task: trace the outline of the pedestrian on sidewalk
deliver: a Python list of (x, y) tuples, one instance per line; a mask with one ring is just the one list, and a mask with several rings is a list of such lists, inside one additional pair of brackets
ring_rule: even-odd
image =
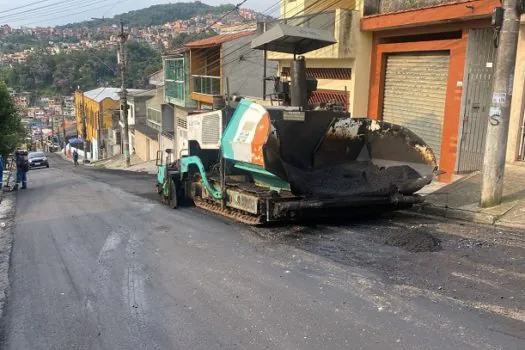
[(76, 148), (73, 152), (73, 158), (75, 167), (79, 166), (78, 165), (78, 158), (79, 156), (77, 151)]
[(17, 176), (17, 182), (14, 188), (18, 189), (21, 182), (22, 184), (21, 189), (27, 189), (27, 172), (29, 169), (28, 152), (24, 150), (17, 150), (15, 153), (16, 158)]

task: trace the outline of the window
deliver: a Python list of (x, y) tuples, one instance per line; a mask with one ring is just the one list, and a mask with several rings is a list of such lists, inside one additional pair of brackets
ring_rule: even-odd
[(165, 88), (166, 90), (165, 95), (169, 98), (173, 98), (181, 101), (185, 99), (185, 83), (184, 58), (179, 58), (177, 59), (165, 59)]
[(147, 111), (147, 120), (153, 123), (160, 125), (161, 123), (161, 112), (152, 108), (148, 108)]

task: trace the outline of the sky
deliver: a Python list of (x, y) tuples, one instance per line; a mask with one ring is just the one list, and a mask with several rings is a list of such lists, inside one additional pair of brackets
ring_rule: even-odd
[[(0, 25), (7, 24), (14, 27), (25, 26), (35, 27), (36, 26), (48, 26), (59, 25), (86, 20), (88, 20), (92, 17), (109, 17), (132, 10), (148, 7), (152, 5), (165, 3), (188, 2), (184, 0), (15, 0), (0, 0)], [(247, 0), (243, 7), (250, 8), (269, 15), (278, 15), (278, 0)], [(201, 0), (201, 2), (213, 5), (228, 3), (237, 4), (243, 0)], [(270, 11), (263, 11), (270, 9)]]

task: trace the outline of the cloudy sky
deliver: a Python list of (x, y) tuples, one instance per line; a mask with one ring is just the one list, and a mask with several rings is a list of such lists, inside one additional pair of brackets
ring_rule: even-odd
[[(164, 3), (187, 2), (183, 0), (88, 0), (0, 0), (0, 24), (8, 24), (12, 26), (45, 26), (58, 25), (90, 19), (92, 17), (110, 17), (127, 11), (151, 6), (152, 5)], [(273, 15), (278, 15), (278, 0), (247, 0), (243, 7), (251, 8), (261, 12), (270, 9), (264, 14)], [(237, 3), (242, 0), (202, 0), (200, 1), (212, 5), (216, 5), (224, 3)]]

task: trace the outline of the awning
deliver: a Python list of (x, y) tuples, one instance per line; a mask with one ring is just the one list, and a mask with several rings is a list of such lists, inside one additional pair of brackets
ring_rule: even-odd
[(332, 33), (328, 31), (311, 28), (291, 26), (279, 23), (264, 33), (253, 39), (251, 45), (252, 49), (256, 49), (295, 54), (302, 54), (316, 50), (337, 43)]

